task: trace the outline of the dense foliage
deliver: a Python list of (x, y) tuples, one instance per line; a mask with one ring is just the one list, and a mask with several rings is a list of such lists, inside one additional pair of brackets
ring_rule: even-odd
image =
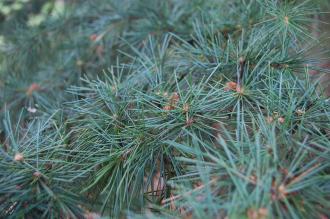
[[(329, 53), (321, 45), (322, 35), (317, 28), (327, 1), (233, 0), (119, 0), (21, 1), (22, 10), (7, 11), (2, 25), (0, 77), (0, 116), (3, 121), (0, 127), (0, 218), (9, 218), (242, 218), (255, 219), (278, 218), (330, 218), (330, 102), (317, 81), (310, 80), (310, 72), (330, 73), (321, 65)], [(18, 22), (15, 28), (6, 31), (14, 22)], [(13, 8), (9, 1), (7, 7)]]

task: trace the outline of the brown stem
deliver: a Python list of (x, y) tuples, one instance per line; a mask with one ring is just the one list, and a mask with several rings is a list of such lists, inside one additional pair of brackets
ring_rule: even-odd
[(239, 60), (239, 71), (237, 73), (237, 84), (240, 88), (241, 87), (241, 83), (243, 76), (245, 68), (245, 65), (246, 61), (244, 57), (240, 57)]

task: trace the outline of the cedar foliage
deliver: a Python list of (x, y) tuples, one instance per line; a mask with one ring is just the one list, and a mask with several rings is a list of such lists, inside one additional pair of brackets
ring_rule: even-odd
[[(0, 169), (0, 218), (242, 218), (255, 219), (278, 218), (328, 218), (330, 206), (330, 125), (329, 98), (325, 96), (317, 81), (311, 81), (309, 71), (329, 72), (321, 68), (322, 56), (327, 58), (328, 51), (321, 47), (321, 40), (314, 35), (315, 15), (324, 16), (325, 1), (235, 0), (231, 1), (221, 0), (73, 0), (60, 4), (56, 1), (22, 1), (22, 12), (7, 13), (2, 25), (0, 77), (1, 116)], [(14, 22), (18, 22), (14, 29), (6, 30)], [(310, 52), (316, 48), (321, 55)]]

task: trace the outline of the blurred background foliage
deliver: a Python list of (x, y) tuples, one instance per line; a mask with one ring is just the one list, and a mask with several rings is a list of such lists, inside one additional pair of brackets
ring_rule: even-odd
[(16, 28), (9, 28), (17, 25), (31, 25), (31, 26), (40, 24), (44, 20), (53, 12), (63, 9), (64, 5), (64, 1), (52, 0), (2, 0), (0, 3), (0, 16), (1, 28), (2, 34), (6, 34), (10, 29), (14, 30)]
[[(127, 0), (115, 0), (111, 1), (95, 0), (52, 1), (26, 0), (24, 1), (3, 1), (1, 29), (1, 66), (0, 70), (1, 78), (1, 114), (6, 110), (11, 110), (15, 116), (22, 108), (36, 107), (40, 111), (47, 111), (51, 108), (57, 108), (66, 98), (65, 88), (73, 84), (79, 84), (79, 78), (86, 76), (95, 78), (110, 66), (116, 63), (118, 56), (124, 62), (131, 58), (123, 54), (131, 49), (127, 42), (139, 48), (143, 46), (150, 34), (155, 37), (159, 37), (166, 32), (180, 33), (182, 37), (189, 36), (193, 29), (192, 24), (196, 17), (202, 11), (216, 15), (217, 11), (213, 9), (215, 5), (221, 5), (221, 1), (212, 1), (208, 2), (199, 0), (187, 1), (189, 0), (179, 1), (175, 0), (167, 1), (158, 0), (154, 1), (144, 0), (135, 1)], [(244, 16), (240, 17), (230, 15), (236, 19), (244, 19)], [(229, 24), (222, 24), (223, 28)], [(206, 16), (207, 20), (212, 16)], [(120, 47), (121, 53), (117, 53)]]

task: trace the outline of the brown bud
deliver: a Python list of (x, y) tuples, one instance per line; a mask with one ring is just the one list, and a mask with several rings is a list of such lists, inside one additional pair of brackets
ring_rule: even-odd
[(88, 212), (86, 213), (84, 218), (89, 219), (100, 219), (101, 218), (100, 214), (92, 212)]
[(281, 184), (278, 188), (278, 194), (280, 199), (284, 199), (288, 193), (284, 184)]
[(24, 157), (22, 153), (16, 153), (14, 157), (14, 160), (17, 161), (23, 161), (24, 159)]
[(301, 116), (306, 113), (304, 112), (306, 111), (299, 109), (295, 112), (300, 116)]
[(258, 180), (257, 176), (253, 175), (251, 175), (250, 177), (249, 175), (249, 180), (252, 184), (256, 185)]
[(266, 208), (261, 208), (259, 209), (249, 209), (247, 213), (247, 215), (248, 219), (266, 219), (268, 216), (268, 209)]
[(243, 94), (244, 92), (244, 88), (240, 86), (237, 86), (236, 88), (236, 92), (240, 94)]
[(27, 111), (31, 113), (36, 113), (37, 111), (37, 109), (33, 107), (28, 107)]
[(96, 54), (100, 57), (102, 57), (104, 53), (104, 47), (100, 45), (96, 47)]
[(329, 219), (329, 217), (323, 214), (320, 214), (320, 219)]
[(81, 60), (77, 60), (76, 63), (77, 66), (80, 67), (84, 65), (84, 62)]
[(264, 218), (266, 218), (268, 215), (268, 209), (266, 208), (260, 208), (258, 211), (259, 215), (263, 217)]
[(267, 147), (267, 152), (270, 156), (271, 155), (273, 154), (273, 150), (271, 146), (267, 146), (266, 149)]
[(98, 37), (98, 35), (97, 34), (93, 34), (88, 38), (92, 41), (96, 41)]
[(241, 65), (245, 63), (245, 58), (244, 57), (240, 57), (239, 60), (239, 62)]
[(270, 116), (269, 115), (266, 119), (266, 121), (269, 125), (270, 124), (274, 121), (274, 118)]
[(28, 96), (32, 96), (33, 92), (36, 91), (40, 90), (42, 88), (36, 83), (32, 83), (28, 89), (27, 88), (26, 95)]
[(129, 155), (132, 151), (132, 149), (128, 149), (128, 150), (124, 152), (121, 156), (121, 160), (123, 160), (123, 161), (127, 159)]
[(45, 166), (46, 169), (49, 170), (53, 168), (53, 164), (51, 163), (46, 163)]
[(163, 107), (163, 110), (170, 111), (168, 110), (172, 110), (175, 108), (173, 106), (167, 105)]
[(188, 120), (187, 118), (186, 125), (186, 126), (190, 126), (194, 123), (194, 119), (193, 118), (189, 118)]
[(283, 124), (285, 121), (286, 120), (282, 117), (279, 117), (278, 120), (279, 123)]
[(183, 110), (186, 114), (188, 112), (190, 107), (189, 104), (185, 103), (183, 106)]
[(227, 91), (235, 91), (237, 88), (237, 83), (235, 82), (227, 82), (225, 87), (224, 90)]
[(38, 171), (37, 171), (33, 173), (33, 175), (35, 178), (39, 178), (42, 174)]
[(280, 171), (284, 176), (288, 176), (289, 174), (289, 173), (288, 169), (284, 168), (281, 168)]
[(172, 105), (176, 105), (178, 102), (180, 98), (179, 94), (176, 92), (174, 92), (171, 97), (170, 100), (170, 104)]

